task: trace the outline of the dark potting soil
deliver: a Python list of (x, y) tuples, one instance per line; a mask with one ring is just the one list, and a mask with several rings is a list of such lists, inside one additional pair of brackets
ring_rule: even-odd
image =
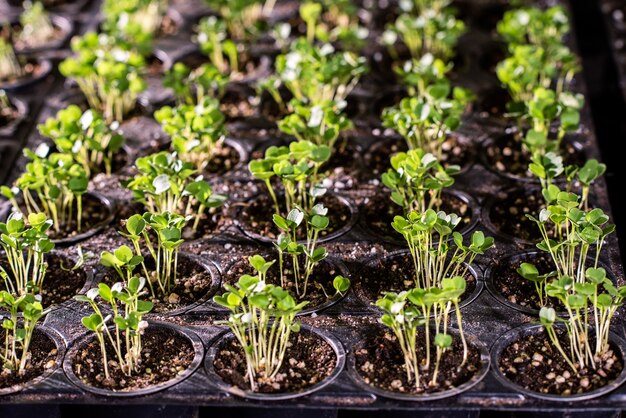
[[(504, 173), (518, 177), (531, 179), (536, 177), (528, 170), (528, 166), (531, 161), (531, 157), (528, 151), (522, 148), (521, 140), (517, 140), (513, 134), (506, 134), (487, 145), (485, 152), (486, 163), (494, 170), (500, 173)], [(574, 146), (571, 141), (563, 140), (561, 144), (561, 154), (564, 165), (572, 165), (581, 166), (586, 162), (586, 157), (583, 150)]]
[[(0, 388), (5, 388), (20, 384), (26, 383), (31, 380), (41, 375), (47, 370), (56, 366), (56, 357), (58, 352), (54, 341), (41, 331), (35, 329), (31, 342), (29, 350), (32, 355), (23, 375), (19, 375), (14, 371), (8, 368), (3, 367), (0, 371)], [(3, 342), (5, 338), (5, 332), (3, 328), (0, 332), (0, 337)], [(17, 349), (18, 356), (21, 356), (21, 350)]]
[(359, 142), (358, 138), (339, 138), (334, 146), (334, 150), (328, 162), (321, 167), (321, 171), (327, 171), (329, 176), (327, 180), (333, 182), (336, 189), (342, 189), (354, 187), (359, 179), (367, 177), (370, 173), (362, 165), (362, 157), (364, 152), (363, 145)]
[(526, 216), (528, 214), (536, 217), (545, 206), (545, 201), (539, 188), (522, 188), (498, 194), (490, 209), (489, 218), (496, 230), (509, 236), (528, 241), (537, 242), (542, 239), (541, 233), (537, 224)]
[(236, 149), (228, 144), (224, 143), (216, 148), (212, 157), (208, 164), (203, 171), (208, 174), (223, 174), (233, 169), (240, 161), (240, 154)]
[[(257, 376), (258, 393), (282, 393), (303, 391), (322, 381), (332, 373), (336, 364), (336, 354), (330, 345), (320, 337), (307, 331), (302, 331), (298, 333), (292, 333), (290, 337), (290, 343), (286, 351), (283, 363), (277, 375), (273, 378), (268, 378), (264, 376)], [(250, 383), (248, 379), (245, 356), (241, 347), (235, 339), (229, 338), (220, 346), (213, 363), (216, 373), (228, 383), (244, 390), (250, 390)]]
[[(403, 212), (402, 208), (391, 201), (390, 195), (391, 193), (388, 189), (385, 188), (371, 197), (365, 199), (361, 212), (365, 223), (370, 230), (379, 237), (388, 240), (405, 243), (402, 235), (393, 229), (391, 225), (395, 216), (402, 216)], [(454, 213), (461, 217), (459, 224), (455, 230), (459, 231), (471, 223), (472, 211), (468, 204), (451, 194), (443, 193), (440, 209), (448, 214)]]
[[(507, 263), (500, 264), (493, 269), (492, 274), (492, 279), (496, 288), (506, 300), (514, 304), (539, 310), (542, 306), (534, 283), (524, 278), (518, 274), (516, 270), (525, 262), (530, 263), (536, 266), (540, 274), (544, 274), (549, 273), (555, 270), (555, 266), (549, 254), (545, 253), (539, 253), (534, 255), (529, 255), (526, 257), (519, 257), (515, 259), (508, 259)], [(546, 306), (564, 310), (562, 303), (556, 298), (548, 297), (546, 301)]]
[[(368, 305), (374, 304), (379, 299), (387, 292), (393, 292), (397, 293), (415, 288), (415, 270), (412, 255), (408, 254), (400, 254), (394, 257), (381, 257), (368, 264), (364, 265), (360, 272), (356, 276), (358, 279), (355, 284), (355, 291), (357, 295), (362, 301)], [(471, 296), (476, 288), (476, 279), (469, 271), (465, 276), (467, 283), (466, 289), (464, 293), (461, 297), (461, 302)]]
[[(419, 379), (420, 383), (418, 389), (414, 380), (408, 381), (403, 354), (397, 339), (393, 333), (381, 330), (375, 334), (369, 336), (354, 348), (356, 370), (360, 377), (369, 385), (392, 392), (411, 394), (425, 394), (442, 392), (456, 388), (470, 380), (480, 370), (481, 364), (480, 351), (468, 342), (468, 357), (463, 367), (463, 346), (461, 340), (457, 335), (453, 335), (453, 343), (451, 349), (444, 352), (441, 358), (436, 384), (430, 384), (433, 378), (436, 349), (432, 342), (435, 334), (431, 332), (431, 363), (428, 369), (421, 368)], [(417, 343), (418, 358), (425, 362), (426, 354), (425, 344)], [(424, 341), (424, 329), (419, 329), (417, 335), (417, 341)]]
[[(367, 164), (370, 179), (379, 179), (382, 174), (391, 168), (390, 159), (393, 155), (399, 152), (406, 152), (408, 148), (406, 141), (402, 138), (393, 137), (393, 138), (382, 139), (372, 145), (365, 155), (365, 160)], [(440, 162), (445, 167), (452, 165), (457, 165), (462, 169), (468, 166), (472, 161), (474, 157), (474, 151), (472, 145), (455, 135), (451, 135), (443, 142), (444, 155)]]
[(102, 362), (101, 348), (95, 337), (82, 347), (81, 346), (73, 359), (72, 369), (78, 378), (87, 385), (114, 391), (131, 391), (149, 387), (174, 379), (187, 370), (194, 357), (194, 351), (193, 347), (187, 338), (167, 328), (156, 328), (149, 326), (144, 332), (142, 339), (141, 361), (137, 370), (131, 376), (127, 376), (120, 368), (115, 356), (113, 347), (107, 340), (108, 366), (110, 377), (106, 379)]
[[(239, 215), (239, 220), (242, 226), (246, 231), (250, 231), (272, 240), (276, 239), (280, 231), (276, 225), (272, 221), (274, 213), (274, 205), (271, 198), (268, 194), (263, 194), (246, 206), (242, 205), (242, 209)], [(318, 199), (317, 203), (323, 203), (328, 210), (329, 226), (326, 230), (319, 232), (319, 238), (324, 237), (340, 229), (348, 223), (352, 215), (348, 206), (344, 205), (342, 201), (332, 195), (327, 194)], [(304, 223), (298, 229), (298, 236), (301, 240), (306, 238)], [(278, 201), (282, 205), (284, 201), (283, 196), (277, 195)], [(281, 213), (286, 217), (286, 211), (282, 210)]]
[[(565, 361), (556, 348), (554, 348), (542, 327), (539, 332), (529, 335), (525, 335), (505, 348), (502, 353), (498, 366), (501, 372), (509, 379), (515, 383), (527, 389), (544, 394), (553, 394), (566, 396), (583, 393), (598, 389), (606, 385), (616, 378), (623, 369), (623, 362), (616, 347), (610, 344), (610, 350), (597, 360), (596, 369), (586, 368), (575, 373)], [(564, 352), (569, 352), (568, 338), (557, 329)]]
[[(283, 272), (285, 276), (286, 283), (284, 287), (298, 302), (305, 301), (310, 302), (304, 309), (316, 307), (324, 303), (336, 293), (333, 284), (334, 277), (343, 273), (333, 264), (325, 260), (316, 265), (314, 270), (308, 282), (306, 294), (302, 297), (298, 296), (293, 273), (293, 263), (290, 256), (285, 256)], [(256, 272), (250, 265), (247, 257), (243, 257), (225, 270), (223, 274), (223, 283), (228, 283), (234, 285), (242, 275), (247, 274), (256, 276)], [(268, 272), (266, 278), (267, 283), (281, 286), (279, 263), (277, 254), (274, 253), (270, 255), (264, 255), (266, 261), (276, 260)], [(302, 292), (302, 287), (303, 283), (299, 283), (298, 289)]]
[[(153, 275), (154, 263), (153, 259), (146, 259), (145, 263), (156, 293), (156, 297), (145, 296), (144, 299), (152, 301), (154, 305), (153, 309), (151, 313), (159, 313), (164, 314), (187, 306), (195, 303), (204, 298), (211, 290), (213, 286), (213, 281), (210, 273), (201, 265), (192, 259), (178, 255), (178, 272), (176, 280), (172, 285), (171, 290), (168, 295), (162, 295)], [(110, 286), (117, 282), (121, 281), (121, 279), (114, 270), (107, 270), (102, 279), (103, 282)], [(138, 266), (135, 271), (135, 275), (144, 276), (142, 266)]]

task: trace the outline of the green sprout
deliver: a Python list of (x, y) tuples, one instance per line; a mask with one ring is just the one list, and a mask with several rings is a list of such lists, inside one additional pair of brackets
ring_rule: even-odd
[(13, 295), (21, 296), (31, 292), (39, 292), (43, 287), (47, 266), (45, 260), (45, 255), (54, 249), (54, 245), (47, 236), (47, 230), (52, 226), (52, 222), (48, 219), (44, 213), (30, 214), (26, 221), (20, 212), (12, 212), (6, 223), (0, 223), (0, 247), (4, 250), (7, 260), (8, 268), (0, 267), (0, 276), (3, 280), (6, 289)]
[(38, 126), (39, 132), (45, 137), (52, 139), (59, 151), (74, 156), (75, 161), (81, 164), (87, 176), (90, 177), (92, 172), (104, 171), (107, 175), (111, 175), (113, 159), (115, 155), (122, 147), (124, 143), (124, 137), (114, 129), (116, 124), (110, 125), (95, 111), (90, 109), (84, 112), (77, 105), (69, 105), (67, 108), (60, 110), (54, 118), (49, 118), (42, 124)]
[(183, 104), (192, 105), (204, 102), (206, 98), (210, 98), (221, 99), (224, 95), (226, 86), (229, 81), (229, 76), (222, 74), (216, 66), (212, 64), (206, 63), (193, 70), (188, 67), (182, 62), (177, 62), (164, 74), (163, 83), (164, 87), (172, 89), (175, 97), (178, 104)]
[(18, 36), (19, 41), (25, 45), (33, 47), (37, 47), (45, 44), (55, 37), (55, 29), (48, 13), (45, 9), (42, 3), (38, 2), (24, 1), (24, 10), (20, 16), (21, 31)]
[(224, 34), (238, 42), (254, 42), (255, 38), (262, 33), (266, 26), (265, 21), (270, 15), (274, 7), (276, 0), (267, 0), (263, 1), (257, 0), (204, 0), (213, 10), (218, 11), (225, 24)]
[(213, 297), (215, 302), (231, 311), (228, 320), (221, 322), (229, 326), (237, 341), (240, 345), (246, 358), (247, 376), (251, 389), (255, 392), (260, 381), (275, 378), (283, 363), (291, 334), (299, 332), (300, 324), (294, 320), (296, 315), (307, 305), (306, 301), (297, 304), (293, 297), (283, 288), (266, 283), (266, 273), (272, 263), (257, 264), (258, 259), (251, 257), (250, 262), (257, 272), (256, 276), (246, 275), (241, 276), (235, 286), (225, 284), (226, 293)]
[(394, 68), (395, 73), (400, 77), (403, 85), (407, 86), (409, 97), (416, 96), (422, 96), (427, 94), (427, 88), (432, 85), (436, 84), (440, 82), (445, 82), (447, 73), (452, 69), (453, 64), (445, 61), (439, 58), (435, 58), (432, 53), (427, 53), (418, 59), (412, 59), (404, 62), (403, 65)]

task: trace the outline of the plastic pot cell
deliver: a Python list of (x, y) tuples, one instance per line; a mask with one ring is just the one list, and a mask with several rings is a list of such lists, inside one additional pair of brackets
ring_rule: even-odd
[[(50, 60), (44, 59), (34, 58), (32, 59), (27, 59), (23, 60), (22, 67), (25, 71), (25, 74), (21, 77), (14, 79), (0, 81), (0, 89), (4, 90), (8, 92), (20, 91), (40, 82), (49, 75), (52, 69), (52, 64)], [(20, 60), (22, 57), (18, 57)]]

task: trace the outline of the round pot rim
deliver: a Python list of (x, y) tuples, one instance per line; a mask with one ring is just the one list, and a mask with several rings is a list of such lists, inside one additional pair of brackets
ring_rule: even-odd
[(32, 58), (32, 60), (41, 66), (41, 72), (37, 75), (30, 75), (11, 82), (0, 82), (0, 89), (6, 90), (8, 92), (14, 92), (27, 87), (31, 86), (33, 84), (37, 83), (47, 77), (51, 73), (52, 69), (52, 63), (50, 59), (44, 58)]
[[(149, 320), (156, 317), (174, 317), (191, 311), (209, 302), (214, 295), (220, 290), (221, 284), (221, 277), (219, 269), (213, 260), (202, 258), (195, 254), (179, 251), (178, 256), (180, 260), (186, 259), (198, 265), (204, 269), (210, 278), (211, 284), (205, 293), (195, 301), (183, 306), (164, 312), (150, 312), (144, 316)], [(94, 278), (94, 284), (98, 284), (103, 282), (102, 280), (107, 273), (107, 269), (99, 271)], [(84, 309), (88, 309), (86, 306)]]
[[(342, 236), (351, 230), (357, 222), (358, 218), (358, 208), (351, 199), (344, 195), (333, 191), (328, 191), (320, 200), (324, 197), (337, 199), (342, 204), (348, 208), (350, 216), (346, 223), (339, 228), (325, 236), (318, 238), (317, 243), (326, 243)], [(243, 234), (247, 237), (262, 244), (271, 244), (274, 240), (252, 231), (250, 227), (246, 223), (241, 221), (240, 216), (241, 212), (244, 211), (255, 202), (262, 198), (268, 196), (264, 193), (260, 193), (250, 199), (250, 205), (239, 207), (238, 214), (234, 218), (235, 223)], [(297, 243), (305, 243), (305, 240), (298, 240)]]
[[(491, 136), (482, 141), (481, 147), (483, 151), (479, 153), (480, 163), (490, 172), (505, 180), (520, 183), (520, 185), (526, 185), (530, 184), (540, 186), (540, 181), (535, 176), (531, 177), (526, 177), (505, 171), (503, 172), (495, 169), (488, 159), (488, 148), (495, 145), (497, 141), (509, 136), (513, 135), (513, 131), (508, 131), (496, 136)], [(576, 149), (576, 151), (586, 155), (584, 144), (575, 136), (571, 137), (566, 137), (563, 139), (563, 143), (567, 143)], [(561, 177), (554, 180), (556, 184), (562, 184), (567, 181)], [(513, 127), (509, 126), (509, 128), (517, 130)]]
[[(594, 390), (580, 394), (565, 396), (567, 395), (544, 394), (527, 389), (515, 383), (507, 378), (501, 371), (499, 365), (501, 353), (512, 342), (531, 333), (537, 333), (539, 329), (543, 329), (542, 324), (523, 324), (507, 331), (503, 334), (493, 343), (490, 353), (493, 373), (497, 380), (506, 387), (516, 391), (523, 395), (543, 400), (564, 402), (581, 401), (592, 399), (606, 394), (621, 386), (626, 379), (626, 366), (624, 366), (621, 372), (615, 379), (604, 386)], [(609, 340), (618, 347), (623, 361), (626, 360), (626, 342), (611, 330)]]
[[(343, 292), (343, 294), (336, 293), (331, 297), (326, 299), (326, 301), (318, 305), (306, 307), (295, 316), (306, 316), (312, 314), (317, 314), (337, 304), (345, 298), (353, 289), (353, 283), (351, 280), (350, 285), (347, 291)], [(344, 262), (339, 258), (329, 256), (322, 261), (330, 264), (336, 267), (344, 277), (350, 277), (350, 273), (348, 268)], [(208, 304), (213, 308), (220, 312), (231, 312), (226, 309), (218, 305), (211, 300)], [(266, 260), (270, 256), (268, 252), (261, 254)], [(239, 260), (227, 266), (229, 269), (237, 263), (244, 260)]]
[[(464, 237), (474, 230), (481, 220), (481, 207), (473, 197), (465, 191), (454, 188), (444, 188), (442, 194), (454, 197), (467, 205), (470, 212), (470, 219), (468, 223), (457, 231)], [(406, 242), (398, 232), (398, 239), (390, 238), (386, 236), (382, 236), (373, 230), (363, 216), (359, 216), (359, 224), (368, 234), (377, 239), (390, 244), (399, 245), (406, 245)], [(452, 241), (454, 237), (450, 236), (448, 242)], [(390, 200), (389, 200), (389, 204), (397, 206)], [(381, 193), (385, 191), (382, 190), (376, 193)], [(361, 213), (365, 211), (362, 209)]]
[[(412, 394), (389, 391), (366, 383), (362, 378), (356, 368), (356, 360), (353, 347), (364, 339), (361, 337), (353, 346), (350, 350), (347, 369), (348, 374), (352, 381), (360, 388), (379, 396), (392, 399), (406, 401), (431, 401), (438, 400), (458, 395), (469, 390), (482, 381), (489, 372), (492, 361), (487, 346), (474, 335), (465, 332), (464, 334), (468, 343), (478, 349), (480, 356), (480, 367), (472, 377), (467, 381), (458, 386), (451, 389), (438, 392), (423, 394)], [(459, 331), (453, 328), (448, 328), (449, 332), (457, 336)]]
[[(34, 47), (27, 47), (15, 50), (16, 54), (21, 55), (27, 55), (39, 53), (57, 49), (63, 46), (71, 36), (73, 34), (75, 27), (73, 20), (66, 16), (56, 13), (51, 13), (49, 16), (54, 27), (62, 32), (61, 36), (55, 40), (49, 41), (41, 45)], [(19, 20), (13, 20), (11, 24), (19, 24)]]
[[(373, 256), (365, 259), (360, 270), (355, 274), (359, 279), (356, 284), (351, 284), (351, 289), (354, 288), (353, 292), (360, 302), (364, 304), (367, 308), (378, 312), (382, 312), (381, 308), (376, 307), (373, 300), (369, 305), (363, 294), (362, 286), (362, 272), (363, 268), (366, 268), (376, 261), (382, 259), (390, 259), (402, 257), (410, 254), (409, 249), (403, 249), (401, 250), (394, 251), (384, 256)], [(467, 264), (465, 261), (463, 264), (468, 266), (468, 273), (472, 275), (475, 279), (475, 289), (470, 295), (459, 303), (459, 308), (463, 309), (475, 301), (480, 296), (484, 289), (485, 285), (485, 275), (478, 264)]]
[(92, 237), (100, 232), (108, 226), (114, 220), (117, 209), (117, 202), (110, 198), (98, 192), (86, 192), (83, 197), (89, 196), (100, 202), (106, 209), (108, 213), (107, 217), (87, 230), (81, 233), (71, 237), (69, 237), (54, 239), (51, 241), (60, 247), (69, 246), (73, 245)]
[[(489, 294), (501, 304), (509, 308), (530, 316), (538, 317), (540, 310), (528, 306), (524, 306), (510, 302), (499, 290), (494, 282), (496, 272), (499, 268), (506, 267), (512, 261), (516, 259), (532, 259), (543, 254), (547, 255), (549, 254), (538, 249), (527, 249), (505, 253), (496, 260), (492, 260), (485, 269), (484, 276), (484, 282)], [(601, 260), (598, 264), (599, 267), (603, 267), (606, 271), (608, 278), (615, 282), (614, 274)], [(567, 312), (563, 311), (556, 311), (560, 316), (567, 316)], [(588, 260), (593, 260), (593, 257), (587, 257)]]
[(82, 382), (76, 375), (73, 370), (73, 361), (76, 354), (79, 349), (94, 338), (94, 334), (90, 332), (84, 333), (72, 342), (71, 346), (67, 351), (63, 360), (63, 370), (66, 376), (71, 383), (80, 389), (98, 395), (112, 397), (119, 397), (123, 398), (147, 395), (161, 391), (176, 385), (183, 381), (192, 375), (201, 364), (204, 356), (204, 346), (200, 337), (192, 330), (180, 325), (163, 321), (148, 320), (149, 327), (158, 328), (164, 328), (183, 336), (190, 342), (194, 357), (191, 363), (183, 373), (170, 380), (136, 390), (130, 391), (116, 391), (95, 387)]
[(334, 351), (336, 358), (336, 362), (332, 372), (324, 379), (309, 388), (296, 392), (274, 393), (259, 393), (245, 390), (227, 383), (218, 375), (213, 366), (214, 360), (221, 342), (228, 338), (233, 338), (230, 328), (222, 331), (210, 341), (204, 363), (204, 367), (209, 377), (209, 384), (216, 388), (229, 394), (248, 399), (267, 401), (275, 401), (292, 399), (302, 397), (314, 393), (331, 384), (341, 373), (345, 366), (346, 360), (346, 352), (340, 340), (328, 331), (322, 330), (302, 323), (301, 329), (317, 336), (324, 340)]
[(12, 137), (18, 127), (26, 118), (29, 111), (29, 106), (27, 102), (17, 97), (12, 96), (8, 97), (9, 101), (14, 107), (18, 115), (15, 119), (11, 121), (3, 127), (0, 127), (0, 137)]
[(58, 331), (45, 325), (37, 324), (35, 329), (40, 331), (52, 340), (56, 347), (57, 353), (54, 360), (55, 364), (54, 366), (44, 370), (42, 374), (37, 376), (30, 380), (25, 382), (2, 388), (0, 388), (0, 396), (6, 395), (18, 392), (38, 384), (46, 379), (56, 372), (58, 369), (62, 367), (63, 359), (66, 353), (66, 344), (64, 339)]

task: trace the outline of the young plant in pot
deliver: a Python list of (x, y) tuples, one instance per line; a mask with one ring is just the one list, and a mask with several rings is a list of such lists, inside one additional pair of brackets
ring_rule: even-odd
[(219, 11), (219, 14), (224, 23), (223, 35), (238, 42), (247, 43), (254, 43), (262, 32), (266, 30), (266, 22), (273, 10), (276, 0), (239, 0), (235, 1), (217, 0), (204, 0), (211, 9)]
[(39, 125), (38, 129), (42, 136), (52, 139), (58, 151), (67, 154), (73, 154), (75, 159), (83, 168), (87, 177), (100, 172), (111, 175), (115, 158), (122, 149), (124, 142), (124, 137), (116, 129), (117, 123), (109, 125), (98, 112), (90, 109), (84, 112), (76, 105), (71, 105), (66, 108), (58, 111), (56, 117), (48, 118), (44, 123)]
[(357, 84), (361, 76), (369, 71), (364, 58), (350, 52), (336, 52), (333, 46), (329, 44), (315, 46), (304, 38), (300, 38), (292, 44), (288, 53), (280, 55), (276, 58), (276, 76), (267, 78), (259, 84), (259, 89), (268, 91), (272, 97), (278, 104), (283, 112), (290, 109), (281, 94), (280, 87), (284, 86), (295, 99), (293, 103), (298, 104), (305, 103), (311, 106), (327, 106), (332, 103), (343, 109), (347, 97)]
[(39, 80), (46, 76), (51, 71), (51, 63), (47, 60), (39, 60), (18, 58), (6, 30), (0, 30), (0, 89), (8, 91), (23, 87)]
[[(70, 34), (72, 27), (67, 21), (57, 16), (54, 21), (45, 9), (42, 3), (26, 1), (24, 4), (24, 10), (20, 16), (19, 23), (14, 31), (14, 47), (19, 52), (32, 52), (52, 47), (56, 45), (60, 45)], [(59, 22), (65, 24), (60, 27)]]
[(172, 89), (177, 104), (182, 105), (193, 105), (202, 103), (208, 98), (212, 98), (221, 100), (225, 93), (226, 87), (230, 80), (229, 75), (222, 74), (216, 66), (209, 63), (205, 63), (193, 70), (185, 64), (181, 62), (177, 62), (164, 74), (163, 81), (164, 87)]
[[(393, 335), (380, 331), (360, 342), (354, 349), (354, 369), (357, 382), (380, 395), (407, 400), (428, 400), (452, 396), (468, 389), (480, 381), (488, 371), (488, 358), (485, 347), (480, 344), (469, 344), (463, 330), (463, 322), (459, 302), (466, 288), (466, 280), (459, 275), (441, 280), (440, 286), (425, 288), (418, 287), (398, 293), (388, 292), (375, 303), (383, 312), (380, 322), (393, 331)], [(455, 311), (457, 330), (453, 330), (448, 324), (450, 315)]]
[(398, 105), (384, 109), (382, 117), (384, 126), (395, 130), (405, 139), (409, 149), (415, 149), (420, 148), (427, 152), (431, 153), (441, 162), (444, 156), (443, 145), (449, 134), (460, 126), (462, 117), (474, 96), (470, 91), (459, 87), (452, 87), (448, 79), (442, 79), (427, 87), (424, 95), (404, 98)]
[(171, 146), (181, 160), (192, 164), (198, 172), (205, 172), (209, 165), (213, 163), (216, 155), (224, 153), (224, 142), (225, 130), (224, 126), (225, 118), (220, 110), (218, 99), (207, 98), (195, 105), (182, 104), (175, 107), (165, 106), (156, 111), (154, 115), (156, 120), (161, 124), (163, 131), (171, 137)]
[(400, 66), (395, 67), (394, 71), (401, 80), (401, 84), (407, 88), (407, 92), (409, 97), (426, 95), (428, 87), (435, 84), (446, 81), (448, 72), (453, 68), (453, 64), (436, 57), (430, 53), (426, 53), (418, 59), (407, 60)]
[(380, 41), (386, 47), (389, 54), (395, 62), (406, 57), (400, 46), (404, 46), (410, 57), (419, 60), (425, 53), (430, 53), (437, 57), (447, 61), (454, 56), (454, 49), (460, 36), (465, 32), (465, 26), (462, 20), (457, 20), (452, 12), (447, 9), (439, 11), (429, 9), (422, 11), (418, 17), (407, 14), (401, 14), (394, 23), (389, 25), (386, 30), (382, 33)]
[(245, 56), (240, 61), (240, 54), (244, 51), (239, 48), (237, 43), (227, 37), (226, 26), (225, 21), (216, 16), (210, 16), (200, 20), (197, 30), (196, 40), (200, 46), (200, 50), (209, 58), (210, 63), (216, 67), (224, 76), (229, 76), (229, 78), (242, 78), (245, 72), (243, 65), (247, 60)]
[(207, 356), (207, 370), (212, 378), (211, 382), (226, 391), (242, 396), (261, 399), (284, 399), (308, 394), (329, 384), (342, 368), (345, 355), (337, 341), (308, 328), (303, 330), (295, 318), (309, 302), (303, 301), (298, 304), (288, 291), (276, 285), (266, 283), (266, 275), (273, 262), (267, 263), (257, 255), (249, 259), (256, 271), (254, 275), (242, 275), (234, 286), (226, 284), (227, 293), (214, 297), (214, 302), (231, 311), (228, 319), (222, 322), (230, 328), (232, 336), (227, 335), (214, 342)]
[[(193, 164), (178, 159), (177, 154), (164, 151), (136, 159), (135, 166), (139, 172), (134, 178), (122, 182), (122, 185), (132, 191), (134, 200), (142, 205), (149, 211), (153, 213), (162, 213), (167, 212), (194, 219), (190, 232), (192, 235), (200, 231), (201, 221), (211, 218), (215, 209), (221, 206), (225, 200), (225, 196), (214, 193), (209, 183), (200, 176), (193, 177), (197, 170)], [(211, 228), (211, 225), (202, 225), (202, 229)], [(209, 224), (213, 220), (208, 219)]]
[(122, 396), (144, 395), (164, 389), (177, 383), (192, 374), (202, 358), (202, 344), (197, 336), (181, 328), (161, 323), (150, 323), (143, 318), (153, 309), (153, 303), (143, 300), (147, 281), (144, 277), (130, 276), (111, 286), (101, 283), (85, 295), (77, 296), (77, 300), (90, 306), (94, 313), (82, 318), (82, 324), (90, 332), (76, 343), (65, 358), (64, 367), (66, 374), (72, 382), (84, 389), (98, 394)]
[(75, 37), (72, 41), (72, 46), (75, 56), (66, 59), (59, 64), (59, 71), (66, 77), (74, 79), (87, 99), (90, 107), (101, 113), (108, 123), (115, 121), (122, 122), (126, 116), (135, 109), (138, 94), (145, 90), (146, 84), (142, 77), (145, 69), (145, 62), (142, 56), (111, 36), (91, 32), (79, 37)]

